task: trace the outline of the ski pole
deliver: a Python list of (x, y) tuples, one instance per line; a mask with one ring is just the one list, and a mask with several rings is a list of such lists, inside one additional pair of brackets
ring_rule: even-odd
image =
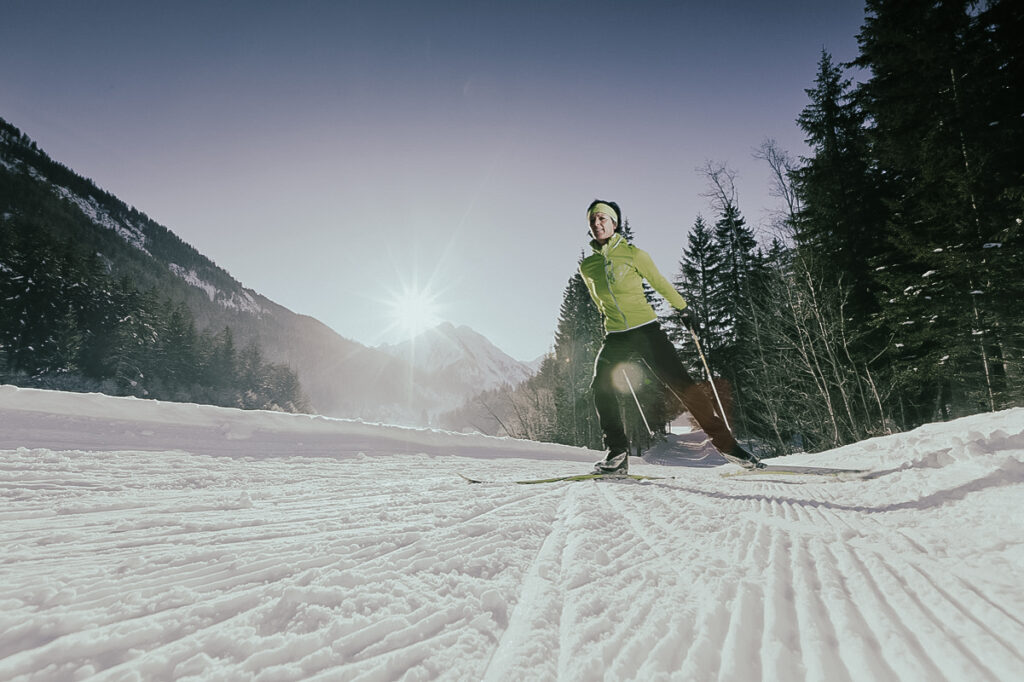
[(622, 373), (626, 381), (630, 391), (635, 401), (641, 416), (649, 435), (653, 437), (654, 434), (650, 427), (642, 408), (639, 400), (626, 371), (622, 369)]
[(715, 384), (714, 379), (705, 356), (703, 352), (695, 330), (691, 327), (688, 327), (699, 355), (707, 374), (717, 403), (721, 414), (722, 419), (726, 426), (731, 432), (732, 430)]

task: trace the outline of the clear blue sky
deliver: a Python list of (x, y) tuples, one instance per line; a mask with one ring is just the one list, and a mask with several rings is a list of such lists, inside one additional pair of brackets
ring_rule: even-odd
[(694, 169), (713, 159), (737, 170), (740, 208), (755, 229), (766, 224), (776, 201), (768, 195), (768, 170), (750, 154), (768, 137), (796, 156), (806, 152), (796, 123), (823, 47), (840, 62), (854, 58), (864, 4), (855, 0), (677, 2), (428, 2), (353, 1), (197, 2), (0, 0), (0, 116), (22, 129), (54, 157), (174, 231), (251, 288), (300, 313), (315, 316), (345, 336), (370, 345), (396, 340), (388, 300), (404, 289), (431, 289), (444, 319), (474, 327), (516, 358), (531, 359), (550, 349), (562, 292), (587, 241), (584, 208), (594, 196), (619, 201), (638, 239), (666, 275), (674, 278), (688, 231), (699, 212), (711, 217), (702, 176)]

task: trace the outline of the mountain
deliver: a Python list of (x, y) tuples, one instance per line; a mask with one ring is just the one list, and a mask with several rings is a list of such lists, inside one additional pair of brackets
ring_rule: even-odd
[(439, 395), (438, 407), (453, 408), (479, 392), (507, 385), (515, 385), (524, 381), (535, 373), (528, 365), (512, 358), (498, 348), (485, 337), (467, 326), (455, 327), (452, 323), (445, 322), (403, 343), (379, 346), (380, 350), (410, 365), (419, 373), (420, 381)]
[[(325, 415), (415, 424), (423, 422), (423, 414), (437, 411), (436, 400), (450, 405), (452, 391), (443, 387), (444, 378), (431, 371), (427, 378), (398, 354), (370, 348), (342, 336), (314, 318), (299, 315), (239, 283), (229, 273), (149, 217), (48, 156), (19, 129), (0, 118), (0, 222), (24, 233), (45, 232), (56, 240), (71, 244), (83, 253), (95, 253), (110, 276), (129, 278), (140, 291), (155, 291), (162, 298), (185, 303), (194, 315), (199, 331), (231, 328), (238, 348), (256, 341), (268, 361), (285, 364), (295, 371), (315, 411)], [(478, 340), (466, 340), (467, 357), (486, 357), (486, 361), (461, 369), (446, 363), (445, 369), (460, 386), (453, 394), (464, 395), (464, 386), (482, 377), (495, 382), (504, 362)], [(507, 364), (512, 382), (523, 373), (512, 361)], [(0, 274), (4, 264), (0, 253)]]
[(537, 357), (530, 361), (524, 363), (531, 373), (531, 374), (535, 374), (539, 373), (545, 360), (549, 356), (548, 352)]

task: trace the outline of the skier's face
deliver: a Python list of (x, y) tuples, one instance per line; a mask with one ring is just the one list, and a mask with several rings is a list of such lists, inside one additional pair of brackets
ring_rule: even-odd
[(598, 212), (594, 212), (590, 217), (589, 223), (591, 232), (595, 240), (601, 244), (607, 242), (615, 232), (615, 223), (608, 215)]

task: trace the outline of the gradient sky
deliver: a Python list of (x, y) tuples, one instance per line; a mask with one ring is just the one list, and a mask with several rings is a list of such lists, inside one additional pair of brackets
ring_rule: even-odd
[(838, 61), (853, 59), (864, 10), (860, 0), (675, 2), (315, 1), (271, 2), (197, 2), (0, 0), (0, 114), (60, 161), (171, 229), (247, 286), (368, 346), (398, 339), (388, 301), (403, 291), (430, 290), (443, 318), (481, 332), (514, 357), (530, 360), (550, 349), (563, 291), (588, 240), (584, 209), (595, 196), (619, 201), (639, 244), (669, 278), (675, 277), (687, 234), (698, 212), (713, 220), (699, 166), (712, 159), (736, 169), (740, 208), (751, 227), (765, 227), (778, 202), (769, 195), (768, 168), (751, 154), (768, 137), (796, 156), (807, 153), (795, 119), (805, 105), (823, 47)]

